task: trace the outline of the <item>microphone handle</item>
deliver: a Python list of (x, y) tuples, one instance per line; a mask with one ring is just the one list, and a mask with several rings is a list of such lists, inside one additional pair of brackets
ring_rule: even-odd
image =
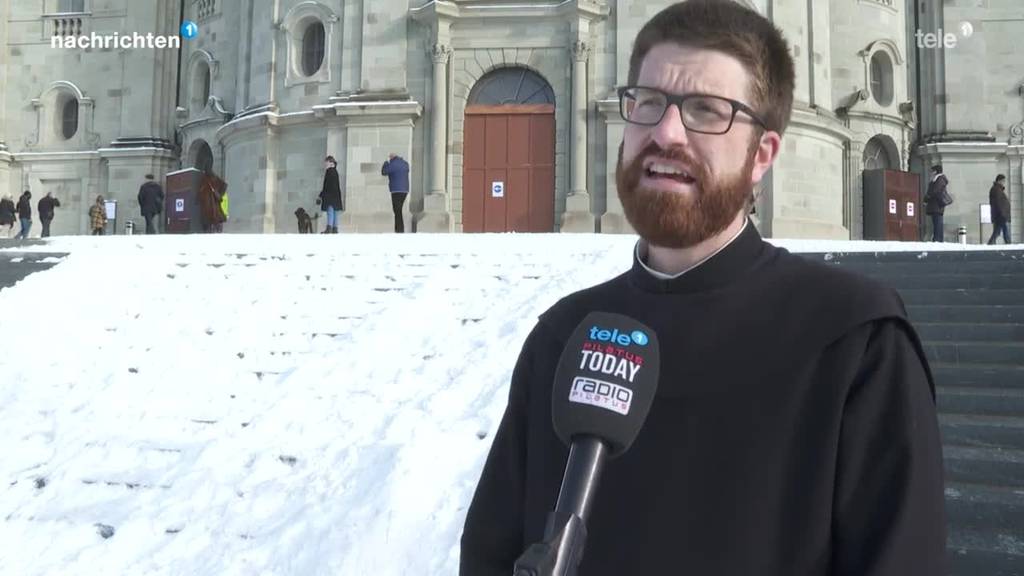
[(563, 479), (555, 509), (555, 513), (562, 512), (576, 515), (585, 524), (588, 518), (599, 479), (604, 467), (608, 451), (607, 445), (599, 439), (591, 436), (581, 436), (573, 438)]

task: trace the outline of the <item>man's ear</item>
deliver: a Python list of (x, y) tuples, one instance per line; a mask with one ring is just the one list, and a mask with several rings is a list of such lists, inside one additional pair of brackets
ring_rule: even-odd
[(753, 151), (754, 155), (754, 159), (751, 176), (751, 185), (759, 184), (765, 174), (771, 168), (781, 149), (781, 135), (773, 131), (765, 131), (760, 137)]

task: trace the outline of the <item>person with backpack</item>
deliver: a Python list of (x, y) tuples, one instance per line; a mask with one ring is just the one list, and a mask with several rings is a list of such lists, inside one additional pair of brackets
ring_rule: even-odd
[(926, 212), (931, 218), (933, 231), (932, 242), (944, 242), (944, 237), (943, 221), (945, 208), (954, 201), (948, 191), (948, 179), (943, 173), (943, 166), (939, 164), (932, 167), (933, 176), (924, 198)]

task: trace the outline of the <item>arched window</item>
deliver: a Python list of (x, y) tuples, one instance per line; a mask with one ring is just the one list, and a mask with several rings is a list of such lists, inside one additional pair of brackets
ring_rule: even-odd
[(323, 62), (325, 47), (325, 29), (323, 23), (317, 20), (309, 24), (305, 30), (302, 41), (302, 55), (301, 60), (303, 73), (307, 76), (312, 76), (318, 72)]
[(201, 97), (201, 101), (204, 103), (209, 100), (210, 92), (210, 75), (208, 66), (204, 65), (205, 69), (200, 81), (201, 87), (200, 91)]
[(865, 144), (863, 156), (864, 170), (874, 170), (878, 169), (901, 170), (900, 164), (899, 153), (895, 143), (890, 137), (883, 135), (876, 135)]
[(211, 86), (211, 71), (209, 65), (205, 59), (198, 59), (195, 63), (192, 74), (191, 89), (191, 103), (192, 113), (197, 114), (205, 108), (210, 96)]
[(554, 92), (546, 80), (536, 73), (525, 68), (515, 67), (498, 68), (486, 74), (476, 83), (469, 96), (469, 105), (534, 104), (555, 104)]
[(201, 141), (196, 149), (193, 161), (193, 167), (202, 172), (207, 173), (211, 172), (213, 167), (213, 155), (210, 147), (205, 141)]
[(870, 65), (870, 76), (871, 92), (876, 102), (882, 106), (889, 106), (893, 100), (893, 66), (892, 61), (887, 53), (881, 50), (874, 53), (871, 58)]
[(76, 98), (71, 97), (66, 100), (61, 109), (61, 134), (65, 140), (70, 139), (77, 133), (78, 129), (79, 104)]

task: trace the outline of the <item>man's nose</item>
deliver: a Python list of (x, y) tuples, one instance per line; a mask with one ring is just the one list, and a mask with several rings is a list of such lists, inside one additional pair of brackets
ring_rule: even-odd
[(675, 104), (669, 104), (659, 123), (652, 128), (652, 139), (664, 150), (686, 145), (688, 139), (688, 133), (682, 121), (679, 107)]

